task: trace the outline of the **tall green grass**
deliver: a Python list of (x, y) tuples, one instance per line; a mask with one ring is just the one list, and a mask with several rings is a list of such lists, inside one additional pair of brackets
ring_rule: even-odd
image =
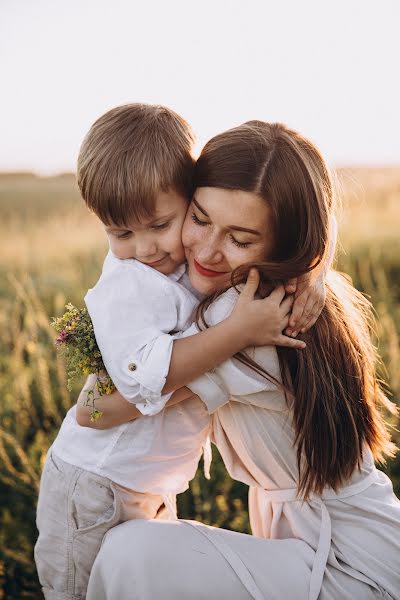
[[(101, 227), (83, 206), (71, 174), (45, 179), (26, 174), (16, 175), (0, 175), (0, 216), (2, 227), (0, 242), (0, 563), (0, 599), (41, 598), (31, 552), (36, 538), (35, 507), (40, 475), (46, 453), (55, 436), (66, 411), (74, 402), (79, 386), (68, 394), (64, 366), (54, 347), (54, 332), (49, 325), (50, 316), (61, 315), (67, 300), (80, 306), (85, 292), (97, 279), (107, 246)], [(395, 400), (400, 398), (400, 376), (398, 368), (400, 355), (400, 241), (397, 230), (400, 214), (400, 169), (340, 171), (339, 176), (344, 202), (339, 219), (342, 249), (338, 267), (351, 275), (354, 284), (371, 298), (377, 313), (376, 339), (382, 358), (381, 372)], [(230, 479), (215, 450), (211, 481), (205, 480), (200, 468), (187, 493), (179, 498), (180, 515), (240, 531), (249, 531), (246, 486)], [(386, 466), (399, 493), (400, 489), (400, 463), (396, 458)]]

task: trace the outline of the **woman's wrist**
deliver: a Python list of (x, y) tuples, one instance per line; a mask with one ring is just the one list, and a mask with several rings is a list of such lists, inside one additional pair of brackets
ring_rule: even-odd
[(230, 342), (235, 348), (233, 354), (253, 345), (253, 339), (244, 321), (235, 314), (232, 314), (224, 320), (221, 324), (223, 331), (220, 331), (221, 335), (226, 335)]

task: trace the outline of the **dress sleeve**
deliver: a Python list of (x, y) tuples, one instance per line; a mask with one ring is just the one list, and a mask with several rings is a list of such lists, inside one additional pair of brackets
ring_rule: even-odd
[[(277, 394), (278, 386), (274, 381), (280, 382), (281, 378), (278, 358), (275, 347), (271, 346), (246, 349), (246, 354), (273, 377), (271, 381), (233, 357), (188, 384), (189, 388), (203, 400), (210, 414), (231, 400), (251, 403), (261, 407), (269, 400), (265, 398), (265, 391), (272, 392), (270, 400), (274, 403), (278, 398), (280, 404), (281, 393)], [(238, 294), (232, 287), (217, 299), (207, 310), (205, 315), (208, 325), (213, 326), (230, 315), (237, 300)], [(192, 335), (200, 331), (194, 323), (189, 329), (184, 332), (183, 336)]]
[(175, 330), (178, 318), (175, 299), (168, 288), (168, 283), (150, 271), (135, 269), (133, 265), (127, 265), (122, 262), (117, 268), (104, 272), (96, 286), (87, 293), (85, 300), (94, 328), (95, 336), (106, 368), (116, 387), (125, 399), (134, 404), (143, 414), (150, 415), (158, 413), (165, 405), (172, 394), (162, 395), (169, 367), (172, 350), (173, 339), (169, 332)]

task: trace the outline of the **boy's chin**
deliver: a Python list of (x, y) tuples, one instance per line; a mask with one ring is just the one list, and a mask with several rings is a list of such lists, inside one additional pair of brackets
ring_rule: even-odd
[(184, 261), (178, 263), (173, 261), (165, 261), (167, 262), (156, 267), (151, 267), (155, 270), (165, 275), (170, 275), (174, 273), (184, 262)]

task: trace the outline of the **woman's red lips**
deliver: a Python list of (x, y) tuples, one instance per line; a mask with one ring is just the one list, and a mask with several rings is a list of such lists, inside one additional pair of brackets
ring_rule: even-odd
[(193, 259), (196, 270), (202, 275), (206, 277), (217, 277), (225, 274), (228, 272), (216, 271), (211, 270), (205, 268), (201, 265), (194, 259)]

